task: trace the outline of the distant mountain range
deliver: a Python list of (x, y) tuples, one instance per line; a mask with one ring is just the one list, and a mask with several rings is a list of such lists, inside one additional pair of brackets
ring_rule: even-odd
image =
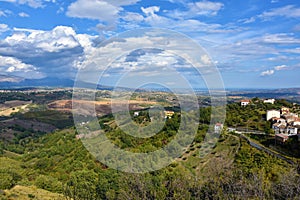
[[(52, 77), (48, 77), (41, 79), (26, 79), (21, 77), (4, 75), (0, 75), (0, 89), (14, 89), (18, 88), (39, 87), (74, 87), (74, 80)], [(300, 88), (295, 88), (273, 89), (252, 89), (250, 88), (246, 89), (238, 88), (236, 89), (226, 89), (227, 96), (239, 96), (247, 98), (259, 97), (260, 98), (277, 98), (288, 99), (296, 102), (300, 102)], [(153, 85), (149, 85), (145, 88), (141, 88), (135, 91), (156, 91), (171, 92), (166, 88), (158, 88), (157, 85), (150, 88)], [(91, 89), (95, 88), (95, 84), (85, 82), (81, 82), (76, 84), (83, 88), (91, 88)], [(205, 87), (200, 89), (194, 89), (197, 93), (204, 96), (209, 95), (208, 91)], [(97, 89), (102, 90), (113, 90), (116, 89), (112, 86), (97, 85)], [(130, 88), (122, 87), (118, 87), (117, 90), (122, 90), (128, 91), (133, 89)]]
[(4, 75), (0, 75), (0, 88), (3, 89), (7, 89), (25, 87), (73, 87), (74, 83), (75, 82), (69, 79), (52, 78), (34, 79), (25, 79), (20, 77)]
[(251, 98), (256, 97), (275, 98), (278, 96), (282, 96), (280, 97), (287, 96), (285, 97), (294, 96), (300, 96), (300, 88), (281, 88), (277, 89), (245, 89), (231, 90), (227, 90), (227, 94), (230, 95), (243, 96)]
[[(73, 87), (74, 85), (74, 81), (75, 80), (52, 77), (48, 77), (41, 79), (26, 79), (21, 77), (4, 75), (0, 75), (0, 89), (15, 89), (20, 88), (41, 87)], [(78, 82), (77, 85), (84, 88), (95, 88), (95, 84), (84, 82)], [(109, 86), (97, 85), (97, 89), (108, 90), (112, 90), (115, 88), (111, 86)], [(130, 89), (124, 87), (124, 88), (119, 87), (119, 89), (125, 90), (129, 90)]]

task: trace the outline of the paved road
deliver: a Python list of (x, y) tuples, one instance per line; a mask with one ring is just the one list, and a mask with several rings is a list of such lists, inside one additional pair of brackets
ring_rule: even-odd
[(265, 132), (253, 130), (245, 128), (235, 128), (231, 127), (227, 129), (229, 129), (234, 130), (238, 132), (246, 133), (250, 133), (260, 135), (266, 135), (266, 133)]
[(235, 131), (235, 133), (239, 134), (241, 138), (243, 138), (253, 147), (261, 151), (263, 151), (280, 159), (285, 161), (289, 163), (289, 164), (296, 165), (296, 163), (292, 160), (284, 156), (283, 156), (279, 153), (272, 151), (264, 146), (258, 143), (254, 142), (249, 138), (246, 136), (245, 136), (243, 132)]

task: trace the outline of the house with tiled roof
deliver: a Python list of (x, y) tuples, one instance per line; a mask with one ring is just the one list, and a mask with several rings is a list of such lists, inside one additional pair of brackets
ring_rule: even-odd
[(223, 124), (221, 123), (216, 123), (214, 127), (214, 132), (216, 133), (220, 133), (221, 132), (223, 128)]
[(275, 99), (266, 99), (262, 102), (265, 103), (269, 103), (274, 104), (275, 103)]
[(300, 119), (298, 117), (296, 120), (292, 122), (292, 125), (295, 126), (300, 126)]
[(289, 136), (296, 135), (297, 135), (298, 131), (298, 128), (293, 126), (289, 126), (286, 128), (286, 132)]
[(175, 112), (173, 111), (164, 111), (164, 114), (165, 118), (172, 118), (172, 116), (173, 116)]
[(272, 129), (274, 130), (275, 134), (287, 133), (286, 132), (286, 125), (278, 123), (276, 123), (272, 125)]
[(250, 100), (246, 99), (240, 101), (241, 106), (247, 106), (250, 102)]
[(281, 115), (284, 115), (290, 113), (290, 112), (289, 108), (285, 107), (282, 107), (281, 110)]
[(275, 142), (280, 144), (284, 144), (289, 138), (289, 136), (284, 134), (276, 134), (275, 137)]

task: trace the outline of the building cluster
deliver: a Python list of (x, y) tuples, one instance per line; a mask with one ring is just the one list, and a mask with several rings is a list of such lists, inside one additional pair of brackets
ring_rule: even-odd
[[(240, 101), (241, 106), (246, 106), (250, 104), (252, 102), (248, 99), (245, 99)], [(262, 101), (264, 102), (262, 103), (266, 103), (273, 104), (275, 103), (275, 99), (266, 99)]]
[(300, 135), (300, 119), (298, 115), (298, 114), (290, 112), (289, 108), (283, 107), (282, 106), (281, 110), (268, 110), (267, 112), (266, 119), (272, 123), (272, 129), (274, 130), (275, 134), (275, 139), (278, 141), (283, 143), (287, 141), (290, 136)]
[[(283, 107), (279, 110), (268, 110), (266, 113), (266, 120), (271, 122), (272, 124), (272, 129), (274, 130), (275, 136), (275, 140), (279, 143), (285, 143), (289, 138), (290, 137), (298, 135), (298, 139), (300, 142), (300, 119), (298, 115), (298, 114), (290, 112), (290, 109), (286, 107)], [(251, 102), (250, 100), (246, 99), (240, 101), (240, 105), (243, 107), (248, 106)], [(265, 103), (274, 104), (276, 100), (274, 99), (266, 99), (261, 102)]]
[(164, 117), (167, 118), (172, 118), (173, 114), (174, 116), (174, 111), (164, 111)]
[[(175, 113), (174, 111), (164, 111), (163, 115), (165, 119), (170, 118), (172, 118)], [(138, 117), (140, 114), (140, 112), (139, 111), (135, 111), (133, 114), (134, 117)]]

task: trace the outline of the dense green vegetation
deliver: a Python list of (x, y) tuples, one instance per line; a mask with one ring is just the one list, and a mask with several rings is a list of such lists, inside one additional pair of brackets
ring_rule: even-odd
[(4, 103), (6, 101), (16, 100), (29, 101), (33, 101), (33, 103), (44, 105), (42, 104), (46, 104), (55, 100), (65, 99), (69, 99), (72, 98), (72, 92), (62, 91), (52, 91), (34, 92), (27, 92), (26, 90), (22, 91), (21, 90), (19, 91), (14, 91), (1, 93), (0, 98), (0, 103)]
[(45, 110), (43, 111), (31, 111), (21, 115), (22, 116), (19, 116), (20, 119), (29, 120), (34, 120), (45, 123), (50, 124), (60, 129), (61, 129), (73, 126), (74, 123), (73, 120), (72, 114), (68, 112), (63, 112), (52, 110)]
[[(112, 169), (96, 160), (96, 158), (87, 151), (81, 140), (75, 138), (77, 133), (72, 126), (72, 119), (69, 114), (60, 112), (40, 109), (32, 110), (24, 114), (14, 115), (20, 120), (34, 120), (52, 125), (61, 129), (51, 133), (39, 132), (29, 128), (15, 126), (8, 129), (17, 133), (13, 139), (1, 140), (0, 145), (0, 199), (18, 199), (25, 199), (17, 193), (15, 187), (28, 191), (26, 199), (41, 199), (37, 193), (45, 190), (53, 193), (45, 193), (43, 198), (54, 199), (63, 196), (53, 195), (57, 193), (63, 195), (65, 199), (185, 199), (300, 199), (300, 179), (297, 166), (293, 166), (279, 159), (253, 148), (245, 141), (236, 135), (223, 131), (217, 143), (205, 157), (200, 158), (200, 153), (208, 144), (203, 142), (211, 121), (215, 123), (221, 121), (218, 117), (211, 119), (211, 107), (200, 108), (200, 124), (193, 142), (182, 149), (183, 153), (181, 157), (175, 160), (168, 166), (157, 171), (140, 174), (133, 174), (122, 172)], [(175, 136), (181, 122), (180, 113), (176, 112), (172, 118), (166, 119), (166, 124), (158, 134), (149, 138), (137, 138), (124, 133), (116, 124), (111, 114), (99, 119), (99, 123), (104, 133), (117, 146), (128, 151), (137, 152), (149, 152), (159, 149), (169, 143)], [(251, 99), (256, 103), (243, 108), (237, 103), (228, 104), (225, 125), (229, 127), (246, 127), (271, 133), (270, 126), (264, 119), (266, 109), (278, 109), (282, 106), (294, 106), (283, 100), (273, 105), (261, 103), (258, 99)], [(151, 121), (147, 111), (143, 110), (133, 120), (141, 126), (147, 126)], [(259, 137), (251, 135), (252, 139), (267, 145), (270, 140), (270, 136)], [(216, 111), (216, 115), (223, 112), (220, 106)], [(296, 141), (292, 141), (291, 145), (300, 145)], [(94, 124), (90, 123), (90, 128), (93, 129)], [(36, 187), (43, 190), (34, 191)]]
[[(244, 141), (235, 136), (224, 133), (213, 151), (204, 160), (198, 157), (204, 134), (208, 127), (203, 125), (199, 129), (199, 137), (188, 148), (182, 158), (165, 168), (158, 171), (141, 174), (132, 174), (124, 173), (111, 169), (95, 160), (83, 146), (80, 140), (75, 139), (75, 129), (70, 129), (46, 135), (25, 144), (25, 153), (21, 155), (11, 155), (9, 159), (5, 156), (1, 158), (1, 164), (0, 175), (1, 189), (9, 189), (16, 185), (28, 186), (33, 185), (52, 192), (61, 193), (70, 198), (77, 199), (197, 199), (218, 199), (271, 198), (277, 198), (282, 199), (299, 197), (299, 177), (291, 165), (252, 148)], [(125, 139), (125, 135), (116, 135), (117, 129), (110, 127), (111, 138), (124, 148), (144, 149), (146, 144), (154, 142), (157, 146), (162, 145), (153, 141), (161, 141), (168, 137), (164, 134), (160, 134), (151, 140), (137, 143), (130, 138)], [(176, 123), (176, 116), (168, 123)], [(104, 117), (103, 122), (108, 120)]]
[(210, 199), (230, 199), (234, 198), (239, 199), (259, 197), (260, 198), (277, 198), (282, 199), (299, 197), (299, 177), (291, 165), (252, 148), (244, 141), (224, 133), (214, 151), (209, 154), (207, 158), (203, 160), (198, 157), (198, 143), (193, 143), (181, 159), (167, 167), (158, 171), (142, 174), (129, 174), (110, 169), (98, 162), (85, 150), (80, 141), (75, 139), (74, 130), (70, 129), (47, 135), (42, 137), (26, 148), (27, 153), (23, 155), (0, 158), (1, 162), (0, 175), (1, 189), (8, 189), (16, 185), (34, 185), (42, 189), (57, 193), (61, 193), (75, 199), (122, 199), (126, 198), (133, 199)]

